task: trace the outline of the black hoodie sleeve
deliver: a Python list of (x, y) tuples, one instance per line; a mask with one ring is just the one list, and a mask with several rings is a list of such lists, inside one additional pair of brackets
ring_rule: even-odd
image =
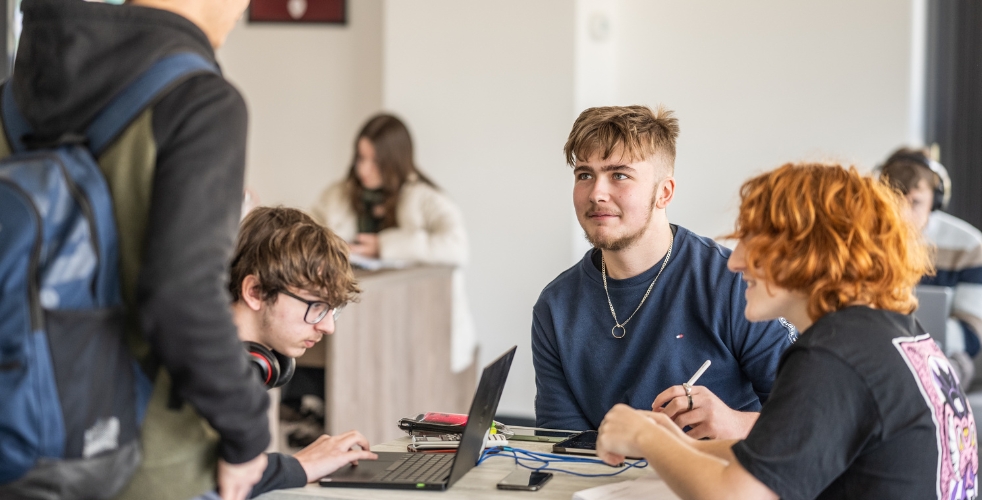
[(246, 105), (237, 91), (221, 77), (212, 74), (194, 76), (166, 95), (153, 109), (153, 125), (157, 154), (144, 260), (139, 278), (137, 298), (141, 324), (157, 358), (171, 374), (178, 396), (191, 403), (221, 436), (219, 456), (230, 463), (243, 463), (261, 454), (270, 442), (267, 417), (268, 397), (249, 367), (232, 318), (226, 286), (228, 265), (237, 231), (243, 191), (247, 116)]
[(304, 487), (307, 483), (307, 475), (301, 464), (294, 457), (277, 453), (269, 453), (268, 458), (268, 464), (261, 479), (252, 489), (249, 498), (253, 498), (267, 492), (279, 489)]

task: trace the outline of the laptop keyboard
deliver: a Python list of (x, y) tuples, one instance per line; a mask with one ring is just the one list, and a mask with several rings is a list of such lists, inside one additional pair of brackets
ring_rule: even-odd
[(384, 471), (375, 476), (371, 481), (390, 482), (435, 483), (441, 483), (447, 478), (455, 456), (455, 453), (416, 453), (398, 462), (394, 463)]

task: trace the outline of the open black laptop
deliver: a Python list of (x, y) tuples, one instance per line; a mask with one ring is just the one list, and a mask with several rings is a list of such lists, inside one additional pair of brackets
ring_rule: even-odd
[(485, 368), (470, 409), (466, 426), (456, 453), (414, 453), (378, 452), (378, 460), (362, 460), (356, 465), (348, 465), (320, 480), (319, 485), (327, 487), (346, 487), (431, 490), (446, 490), (476, 465), (484, 446), (484, 439), (494, 417), (517, 346), (512, 348)]
[(953, 288), (927, 285), (918, 285), (915, 289), (915, 293), (918, 299), (918, 307), (913, 313), (923, 327), (938, 343), (944, 352), (946, 345), (946, 325), (952, 311), (954, 294)]

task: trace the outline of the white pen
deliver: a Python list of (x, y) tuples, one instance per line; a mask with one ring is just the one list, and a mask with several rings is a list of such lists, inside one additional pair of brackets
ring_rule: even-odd
[(708, 368), (711, 364), (711, 360), (706, 360), (702, 365), (695, 373), (683, 386), (684, 387), (691, 388), (696, 382), (703, 374)]

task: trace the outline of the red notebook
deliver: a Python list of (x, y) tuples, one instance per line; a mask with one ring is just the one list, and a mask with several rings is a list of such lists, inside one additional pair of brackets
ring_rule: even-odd
[(433, 412), (426, 412), (419, 421), (421, 422), (445, 424), (464, 426), (466, 426), (468, 415), (464, 414)]
[(403, 418), (398, 422), (399, 427), (407, 432), (423, 432), (447, 434), (457, 433), (458, 434), (463, 432), (468, 418), (467, 414), (461, 414), (434, 412), (420, 414), (413, 418)]

